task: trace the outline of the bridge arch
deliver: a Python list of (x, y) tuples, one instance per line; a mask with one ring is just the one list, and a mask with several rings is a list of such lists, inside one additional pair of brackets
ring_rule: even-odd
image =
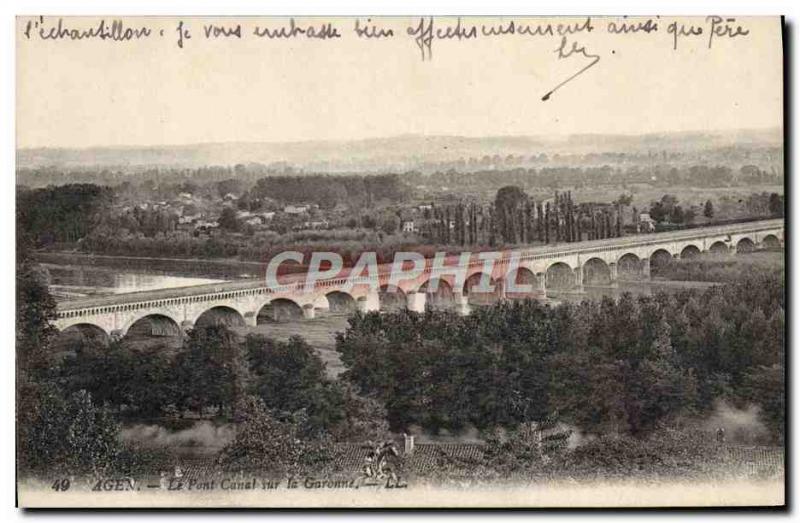
[(577, 269), (580, 265), (578, 258), (578, 256), (569, 256), (560, 258), (548, 260), (545, 265), (544, 271), (545, 273), (554, 265), (563, 265), (573, 270)]
[(637, 254), (628, 252), (618, 258), (617, 263), (617, 267), (618, 279), (623, 280), (639, 280), (644, 278), (643, 266), (646, 261), (641, 259)]
[(767, 234), (762, 240), (762, 244), (765, 249), (780, 249), (780, 241), (776, 235), (772, 234)]
[(592, 257), (584, 263), (582, 268), (583, 274), (583, 281), (584, 285), (610, 285), (612, 280), (610, 268), (606, 261), (598, 257)]
[(332, 313), (349, 313), (354, 312), (357, 308), (355, 298), (348, 293), (340, 291), (333, 291), (326, 294), (325, 296), (328, 301), (329, 307), (329, 311)]
[(691, 259), (698, 258), (701, 254), (701, 250), (695, 244), (691, 244), (686, 246), (681, 250), (680, 255), (680, 259)]
[[(492, 279), (491, 274), (479, 271), (472, 274), (465, 280), (462, 292), (467, 298), (468, 303), (476, 305), (487, 305), (492, 303), (497, 300), (499, 293), (498, 285), (496, 280)], [(482, 290), (481, 283), (484, 278), (487, 286), (493, 290), (486, 290)]]
[(57, 352), (75, 350), (89, 343), (95, 343), (103, 346), (107, 346), (111, 339), (110, 334), (102, 327), (93, 323), (85, 322), (75, 322), (61, 329), (55, 337), (53, 341), (54, 348)]
[(454, 292), (451, 284), (445, 278), (433, 277), (423, 283), (419, 288), (418, 292), (424, 293), (426, 297), (426, 306), (430, 308), (445, 308), (451, 305), (454, 301)]
[[(504, 275), (502, 281), (505, 291), (506, 298), (513, 299), (521, 299), (530, 297), (532, 293), (537, 292), (539, 284), (537, 276), (530, 268), (522, 266), (510, 271)], [(515, 291), (515, 289), (508, 283), (512, 281), (518, 288), (531, 289), (527, 292)]]
[(112, 329), (100, 323), (85, 319), (79, 316), (75, 316), (69, 320), (59, 322), (59, 331), (63, 332), (71, 328), (77, 328), (78, 330), (89, 331), (98, 329), (107, 335), (110, 335)]
[(265, 303), (256, 310), (256, 324), (271, 323), (282, 323), (301, 320), (303, 317), (303, 309), (301, 305), (292, 299), (286, 298), (276, 298)]
[(672, 262), (673, 256), (667, 249), (660, 248), (653, 251), (650, 256), (650, 267), (652, 275), (658, 275), (667, 266)]
[(729, 254), (729, 247), (725, 242), (721, 241), (715, 241), (710, 245), (709, 250), (710, 253), (716, 255)]
[(133, 319), (122, 329), (122, 333), (126, 336), (136, 338), (159, 337), (178, 337), (182, 335), (180, 324), (178, 320), (167, 314), (161, 313), (151, 313), (138, 316)]
[(574, 287), (575, 283), (575, 275), (572, 268), (567, 263), (560, 261), (549, 264), (546, 270), (546, 284), (548, 289), (559, 290), (565, 290)]
[(755, 243), (751, 239), (747, 237), (743, 237), (737, 242), (736, 247), (736, 254), (749, 253), (755, 251)]
[(379, 298), (380, 310), (389, 311), (393, 311), (391, 312), (402, 310), (406, 307), (406, 294), (402, 289), (394, 285), (385, 284), (381, 286), (380, 285), (378, 294)]
[(240, 327), (245, 325), (244, 315), (233, 307), (222, 305), (218, 305), (208, 309), (199, 314), (193, 323), (196, 329), (212, 325), (224, 325), (230, 327)]

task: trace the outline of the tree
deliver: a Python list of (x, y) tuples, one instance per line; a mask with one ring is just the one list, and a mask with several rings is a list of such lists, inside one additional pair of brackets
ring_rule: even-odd
[(631, 194), (626, 194), (622, 193), (614, 202), (613, 201), (614, 205), (621, 206), (627, 206), (631, 204), (633, 200), (633, 195)]
[(784, 214), (784, 201), (783, 196), (776, 193), (771, 193), (769, 197), (769, 211), (771, 216), (776, 217), (782, 217)]
[(38, 376), (49, 370), (50, 344), (57, 332), (51, 322), (55, 320), (56, 314), (55, 301), (47, 288), (45, 275), (28, 256), (24, 246), (18, 245), (19, 257), (16, 269), (16, 321), (15, 325), (17, 360), (18, 370), (35, 374)]
[(386, 412), (380, 412), (380, 405), (374, 405), (371, 400), (357, 396), (353, 388), (328, 379), (325, 375), (325, 365), (310, 346), (301, 337), (293, 336), (286, 343), (256, 335), (250, 335), (245, 339), (244, 346), (251, 380), (250, 391), (264, 402), (265, 406), (281, 419), (289, 419), (302, 413), (304, 424), (297, 429), (307, 436), (328, 435), (337, 439), (345, 439), (349, 436), (360, 440), (371, 439), (379, 430), (376, 424), (384, 420)]
[(520, 210), (523, 209), (528, 197), (520, 187), (516, 186), (504, 186), (497, 191), (494, 204), (495, 214), (498, 218), (498, 225), (501, 236), (505, 242), (514, 243), (518, 241), (522, 223), (518, 222), (518, 215)]
[(219, 463), (228, 470), (256, 470), (275, 476), (310, 474), (321, 468), (330, 460), (329, 447), (324, 441), (309, 440), (301, 437), (295, 424), (277, 419), (269, 410), (261, 399), (253, 396), (244, 396), (236, 407), (238, 427), (234, 441), (227, 445), (219, 454)]
[[(230, 178), (232, 179), (227, 179), (216, 182), (216, 192), (219, 197), (222, 198), (229, 194), (233, 194), (235, 197), (241, 195), (244, 190), (244, 181), (238, 178)], [(237, 165), (236, 166), (238, 172), (240, 166), (244, 171), (244, 166)], [(184, 192), (194, 193), (196, 190), (195, 191), (187, 190)]]
[(35, 399), (28, 404), (35, 409), (24, 413), (18, 428), (19, 461), (21, 469), (28, 472), (45, 472), (49, 474), (79, 474), (90, 473), (97, 474), (114, 470), (122, 451), (118, 439), (119, 427), (106, 409), (95, 406), (89, 393), (85, 391), (77, 391), (66, 398), (52, 385), (44, 385), (25, 391), (36, 395)]
[(29, 235), (36, 246), (48, 245), (57, 242), (75, 242), (86, 236), (100, 221), (101, 216), (111, 202), (113, 194), (111, 188), (88, 184), (67, 184), (39, 189), (17, 192), (17, 225), (18, 235)]
[(328, 427), (328, 431), (335, 440), (350, 442), (361, 441), (384, 441), (390, 438), (389, 429), (386, 410), (381, 402), (374, 398), (360, 395), (351, 383), (337, 380), (330, 386), (335, 390), (335, 394), (342, 398), (342, 417), (337, 424)]
[(398, 220), (396, 216), (388, 215), (383, 217), (381, 221), (381, 231), (387, 235), (394, 234), (398, 229)]
[(235, 232), (239, 231), (241, 225), (236, 215), (236, 212), (234, 208), (229, 206), (225, 206), (222, 210), (218, 221), (220, 228), (231, 232)]
[(50, 344), (57, 331), (50, 322), (55, 318), (55, 303), (48, 291), (43, 276), (29, 258), (25, 243), (18, 237), (16, 333), (17, 363), (16, 416), (18, 463), (21, 471), (72, 474), (105, 472), (116, 465), (120, 450), (117, 439), (118, 427), (106, 409), (94, 405), (90, 394), (83, 390), (67, 395), (49, 379), (51, 363)]
[(59, 368), (60, 379), (65, 390), (72, 393), (84, 390), (91, 394), (95, 401), (118, 408), (128, 404), (130, 400), (126, 397), (127, 387), (132, 382), (134, 369), (133, 354), (124, 346), (117, 341), (107, 345), (104, 341), (91, 338), (85, 338), (74, 348), (74, 354), (68, 354), (62, 362)]
[(131, 357), (132, 369), (130, 382), (126, 384), (126, 401), (132, 409), (142, 416), (155, 416), (163, 414), (168, 407), (176, 405), (180, 396), (178, 390), (178, 385), (173, 374), (174, 369), (171, 359), (167, 354), (169, 349), (159, 345), (143, 350), (132, 351)]
[(286, 343), (252, 333), (245, 338), (243, 349), (252, 378), (250, 389), (252, 393), (261, 398), (268, 409), (280, 409), (290, 412), (309, 407), (309, 395), (314, 388), (325, 381), (325, 366), (311, 346), (298, 336), (293, 336)]
[(211, 407), (216, 407), (220, 414), (233, 408), (238, 398), (242, 396), (245, 369), (241, 352), (235, 333), (223, 325), (216, 324), (196, 328), (191, 330), (175, 360), (175, 375), (181, 395), (178, 399), (179, 407), (187, 407), (199, 412)]
[(704, 216), (709, 219), (713, 218), (714, 214), (714, 208), (712, 203), (710, 199), (705, 202), (703, 213)]

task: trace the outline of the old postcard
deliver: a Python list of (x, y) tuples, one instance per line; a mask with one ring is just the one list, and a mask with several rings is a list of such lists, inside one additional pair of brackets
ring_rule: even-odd
[(602, 17), (76, 17), (23, 15), (16, 19), (16, 443), (18, 503), (23, 507), (620, 507), (781, 506), (785, 505), (785, 250), (783, 22), (779, 17), (702, 16)]

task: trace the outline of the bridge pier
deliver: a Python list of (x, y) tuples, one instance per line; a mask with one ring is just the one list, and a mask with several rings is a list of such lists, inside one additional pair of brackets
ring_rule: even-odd
[(303, 318), (306, 319), (314, 319), (315, 317), (315, 309), (313, 304), (307, 304), (302, 307), (303, 314)]
[(613, 263), (609, 263), (610, 277), (610, 284), (613, 288), (618, 286), (618, 269), (617, 264), (612, 262)]
[(125, 333), (120, 329), (115, 329), (110, 332), (109, 337), (111, 341), (119, 341), (123, 338)]
[(471, 310), (468, 300), (468, 296), (462, 293), (456, 293), (454, 296), (454, 301), (457, 312), (460, 316), (467, 316), (470, 314)]
[(580, 293), (584, 292), (583, 283), (583, 266), (579, 266), (574, 270), (575, 278), (575, 291)]
[(544, 299), (547, 297), (546, 284), (546, 272), (536, 273), (537, 284), (539, 293), (541, 298)]
[(374, 291), (370, 291), (367, 295), (359, 297), (357, 300), (357, 305), (360, 312), (366, 313), (380, 310), (380, 300), (378, 292)]
[(412, 312), (420, 313), (420, 314), (425, 312), (426, 298), (426, 294), (421, 292), (411, 291), (406, 294), (407, 305), (407, 309)]
[(649, 280), (651, 276), (651, 267), (650, 258), (648, 257), (642, 260), (642, 267), (641, 272), (644, 279), (648, 279)]
[(244, 315), (245, 324), (249, 327), (257, 327), (257, 318), (258, 316), (257, 311), (253, 311), (255, 312), (249, 312)]
[(498, 279), (495, 284), (495, 290), (498, 301), (503, 301), (507, 299), (506, 286), (505, 279), (499, 278)]

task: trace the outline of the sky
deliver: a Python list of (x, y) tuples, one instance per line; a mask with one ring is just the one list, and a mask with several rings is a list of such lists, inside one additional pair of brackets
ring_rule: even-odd
[[(593, 32), (569, 35), (566, 52), (575, 44), (601, 59), (542, 102), (543, 95), (594, 60), (580, 54), (559, 58), (560, 37), (512, 35), (456, 40), (435, 39), (430, 59), (424, 59), (408, 29), (417, 27), (420, 18), (382, 18), (371, 21), (394, 31), (394, 38), (362, 40), (353, 31), (355, 19), (296, 19), (298, 27), (332, 22), (344, 37), (333, 40), (256, 38), (251, 33), (256, 26), (274, 29), (289, 25), (285, 18), (183, 18), (192, 37), (177, 45), (178, 18), (122, 18), (125, 27), (148, 26), (152, 37), (133, 42), (50, 40), (24, 36), (27, 24), (39, 18), (17, 18), (16, 147), (65, 147), (167, 145), (231, 141), (266, 142), (356, 139), (411, 134), (478, 136), (541, 135), (587, 133), (638, 134), (656, 132), (773, 128), (782, 126), (782, 56), (779, 18), (739, 18), (732, 26), (740, 25), (750, 34), (734, 37), (716, 36), (708, 47), (711, 22), (703, 18), (661, 18), (655, 32), (611, 35), (607, 24), (623, 20), (592, 17)], [(243, 38), (205, 39), (203, 26), (212, 23), (242, 27)], [(64, 18), (63, 27), (86, 29), (98, 25), (100, 18)], [(701, 28), (703, 35), (678, 37), (677, 47), (668, 26)], [(461, 25), (508, 24), (512, 19), (482, 19), (465, 17)], [(581, 22), (585, 19), (514, 19), (529, 24)], [(440, 29), (456, 25), (456, 19), (436, 18), (433, 25)], [(47, 17), (42, 27), (56, 26), (58, 18)], [(646, 19), (627, 19), (628, 24)]]

